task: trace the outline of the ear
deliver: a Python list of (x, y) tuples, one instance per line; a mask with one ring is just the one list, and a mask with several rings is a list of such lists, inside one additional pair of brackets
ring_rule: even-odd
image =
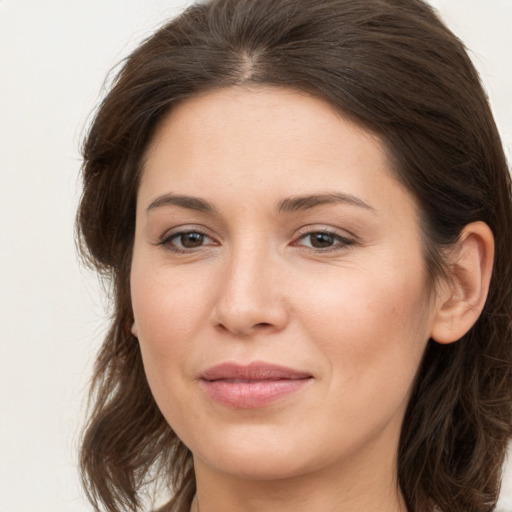
[(440, 284), (436, 298), (436, 311), (431, 334), (431, 338), (438, 343), (447, 344), (457, 341), (470, 330), (482, 312), (488, 293), (492, 272), (494, 256), (494, 239), (491, 229), (484, 223), (479, 221), (467, 225), (462, 232), (458, 241), (449, 256), (449, 276)]
[(135, 321), (134, 321), (131, 328), (131, 332), (134, 337), (138, 338), (138, 329), (136, 324)]

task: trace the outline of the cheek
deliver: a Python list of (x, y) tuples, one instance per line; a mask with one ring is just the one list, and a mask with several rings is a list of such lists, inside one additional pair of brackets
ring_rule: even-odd
[(135, 261), (131, 276), (131, 286), (132, 300), (135, 322), (143, 351), (152, 353), (155, 357), (162, 356), (180, 349), (192, 341), (199, 327), (207, 319), (207, 298), (204, 280), (198, 275), (190, 275), (164, 269), (160, 271), (148, 272), (138, 266)]
[(205, 312), (204, 288), (201, 284), (202, 280), (182, 276), (165, 268), (160, 271), (148, 271), (146, 266), (139, 266), (135, 260), (131, 275), (131, 287), (133, 311), (144, 368), (151, 391), (162, 412), (167, 419), (180, 424), (185, 413), (179, 399), (180, 396), (187, 396), (187, 388), (190, 378), (186, 363), (195, 349), (194, 341), (197, 337), (198, 326), (203, 325), (206, 320)]
[(423, 277), (397, 268), (396, 272), (381, 273), (375, 272), (346, 272), (342, 280), (331, 279), (325, 286), (310, 287), (306, 298), (301, 304), (305, 328), (329, 361), (333, 375), (339, 385), (348, 382), (357, 382), (375, 393), (376, 380), (386, 381), (390, 385), (408, 387), (416, 372), (429, 336), (430, 311), (428, 296)]
[(361, 286), (361, 279), (357, 288), (352, 290), (347, 281), (344, 288), (331, 296), (331, 300), (322, 299), (323, 294), (311, 297), (311, 322), (306, 327), (325, 361), (327, 390), (326, 404), (311, 412), (311, 416), (322, 417), (327, 403), (329, 411), (329, 422), (345, 426), (333, 433), (328, 427), (323, 430), (325, 438), (333, 436), (329, 443), (339, 443), (341, 439), (349, 439), (348, 444), (353, 445), (351, 439), (366, 439), (382, 429), (384, 425), (392, 425), (399, 429), (428, 338), (425, 317), (428, 313), (422, 288), (412, 291), (409, 283), (396, 282), (394, 287), (385, 286), (374, 279), (369, 279), (366, 287)]

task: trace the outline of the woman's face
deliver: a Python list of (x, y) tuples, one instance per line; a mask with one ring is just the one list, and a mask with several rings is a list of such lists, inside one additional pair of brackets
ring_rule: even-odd
[(435, 302), (429, 292), (415, 201), (394, 176), (380, 139), (342, 117), (323, 101), (292, 90), (261, 87), (224, 89), (190, 99), (176, 107), (161, 124), (150, 145), (138, 195), (136, 230), (131, 277), (134, 322), (150, 387), (165, 418), (194, 455), (196, 468), (254, 478), (281, 478), (330, 468), (367, 472), (380, 468), (389, 473), (394, 466), (400, 429), (414, 378), (435, 320)]

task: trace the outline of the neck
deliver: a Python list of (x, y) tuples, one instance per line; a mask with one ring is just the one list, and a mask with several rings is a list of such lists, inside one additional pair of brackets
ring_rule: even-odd
[(191, 508), (191, 512), (259, 512), (331, 512), (359, 512), (363, 511), (394, 512), (408, 512), (396, 480), (396, 467), (384, 466), (370, 471), (353, 467), (345, 472), (342, 468), (324, 468), (314, 473), (270, 481), (247, 479), (219, 473), (196, 460), (197, 493)]

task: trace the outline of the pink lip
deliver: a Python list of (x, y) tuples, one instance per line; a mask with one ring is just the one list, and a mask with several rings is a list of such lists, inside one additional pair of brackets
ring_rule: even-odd
[(249, 409), (266, 406), (301, 389), (313, 379), (311, 374), (286, 367), (262, 362), (254, 362), (247, 365), (241, 365), (234, 363), (225, 363), (209, 368), (200, 375), (202, 387), (212, 399), (224, 405), (235, 408)]

